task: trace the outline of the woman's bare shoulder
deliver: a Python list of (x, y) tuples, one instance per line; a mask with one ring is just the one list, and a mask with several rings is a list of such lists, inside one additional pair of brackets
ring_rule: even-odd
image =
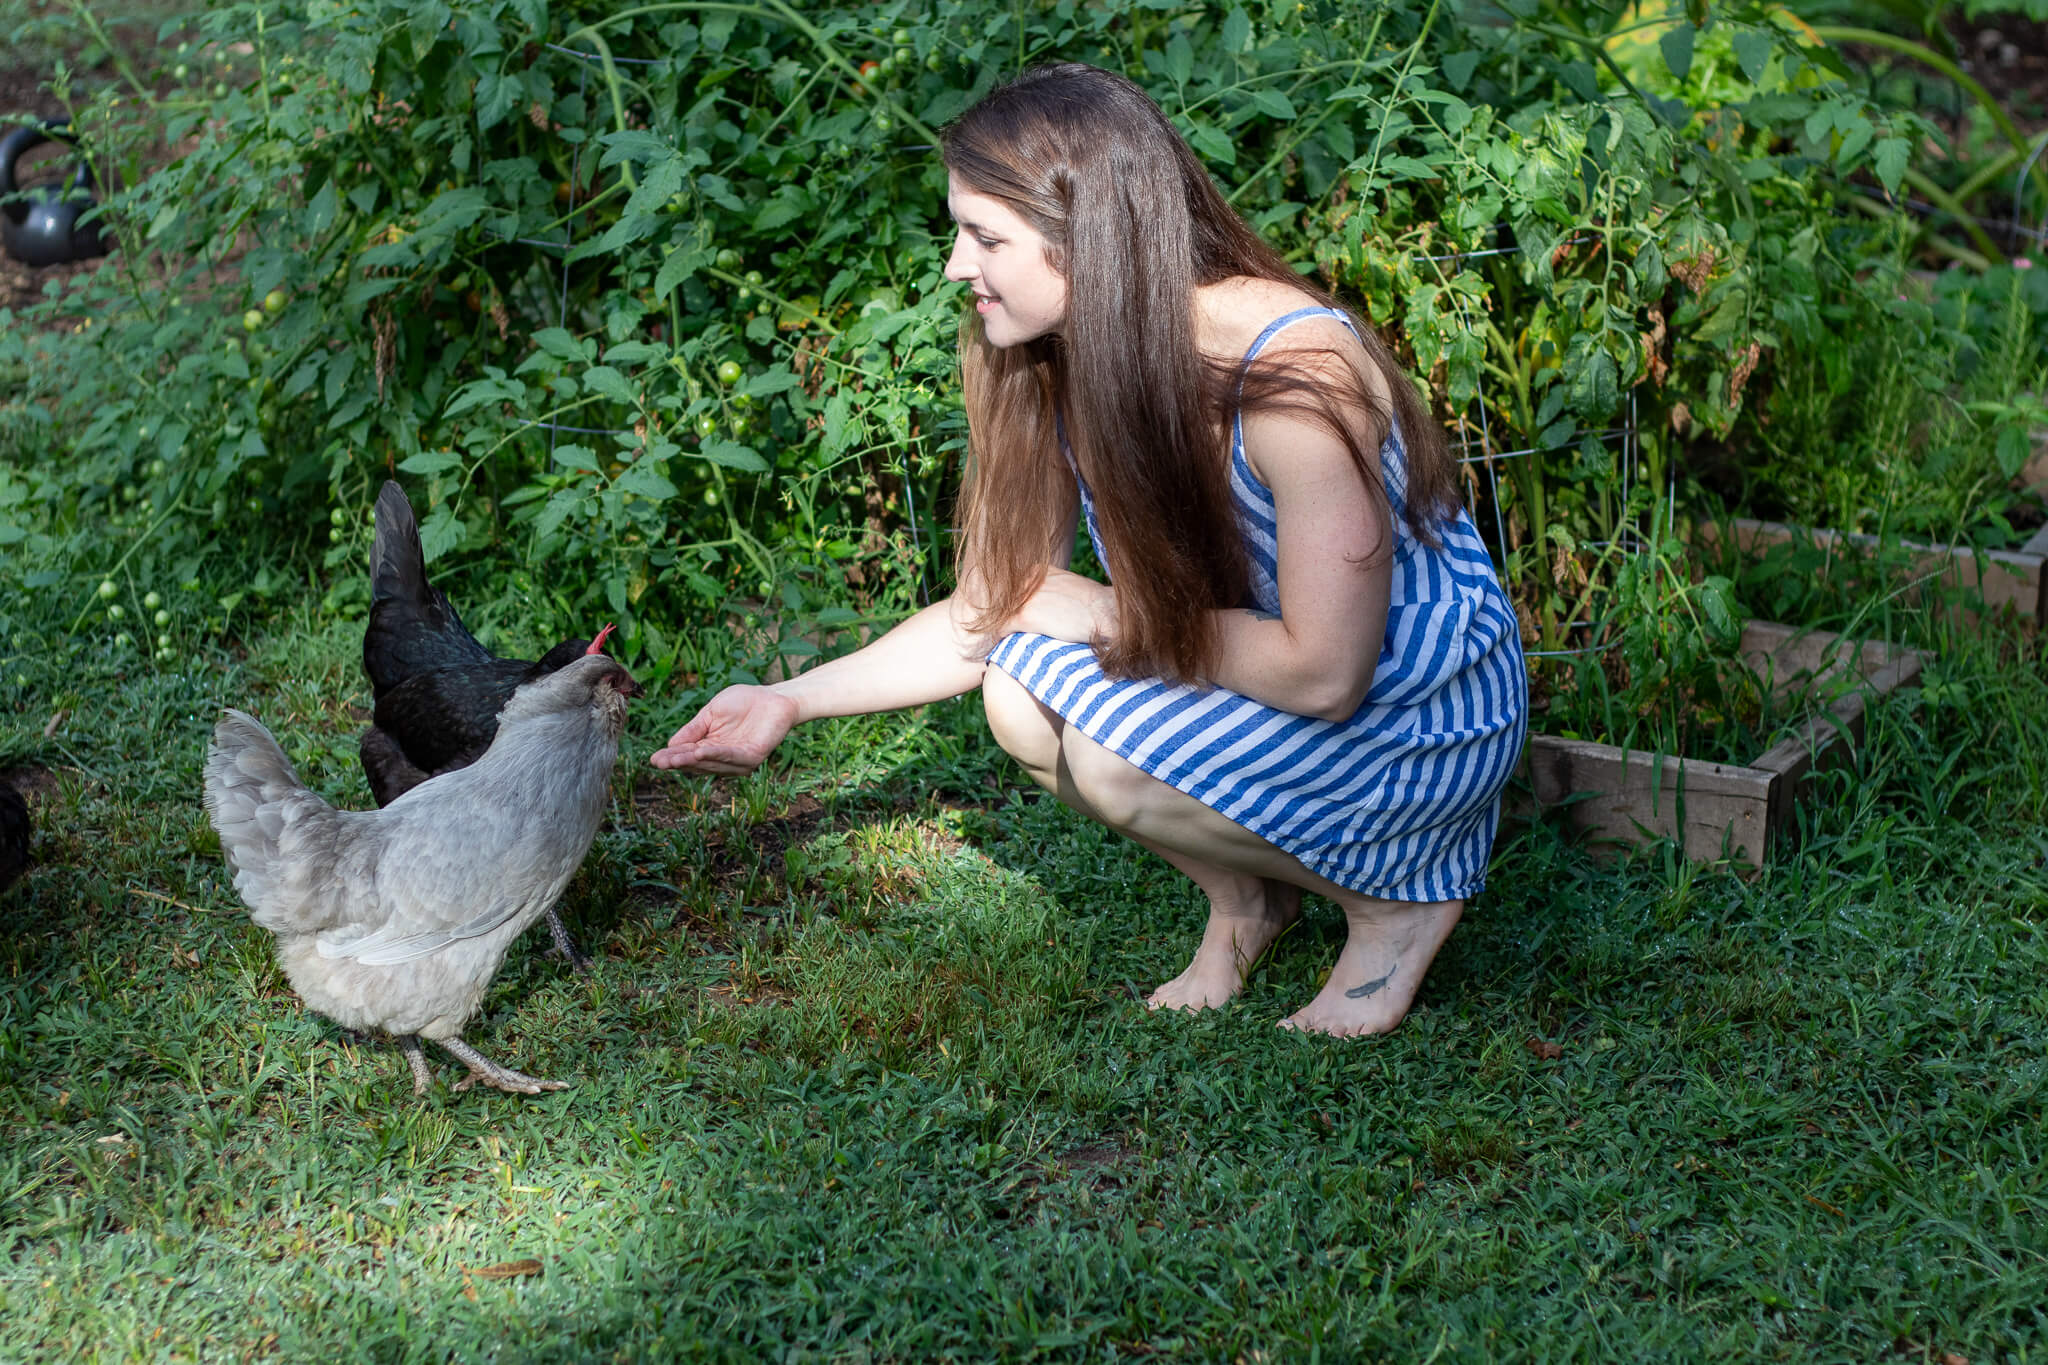
[[(1248, 277), (1236, 277), (1198, 288), (1196, 294), (1198, 340), (1206, 353), (1232, 361), (1241, 359), (1260, 334), (1273, 320), (1302, 308), (1316, 306), (1318, 302), (1311, 294), (1274, 281)], [(1297, 324), (1306, 328), (1315, 324)]]
[[(1239, 276), (1197, 291), (1198, 335), (1205, 353), (1231, 363), (1241, 360), (1264, 330), (1276, 320), (1300, 309), (1324, 306), (1315, 295), (1274, 281)], [(1381, 386), (1361, 344), (1344, 322), (1333, 316), (1301, 319), (1273, 336), (1261, 351), (1262, 358), (1273, 361), (1290, 360), (1313, 371), (1340, 356), (1375, 393)]]

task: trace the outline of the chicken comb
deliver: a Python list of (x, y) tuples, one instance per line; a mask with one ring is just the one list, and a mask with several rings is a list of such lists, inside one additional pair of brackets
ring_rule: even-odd
[(586, 656), (602, 653), (606, 639), (615, 629), (614, 623), (606, 623), (601, 629), (596, 637), (585, 651)]

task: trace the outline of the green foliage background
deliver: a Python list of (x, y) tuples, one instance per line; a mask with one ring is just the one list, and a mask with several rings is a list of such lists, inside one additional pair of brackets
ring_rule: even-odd
[[(957, 292), (943, 283), (943, 182), (931, 131), (1022, 63), (1067, 56), (1129, 72), (1159, 99), (1255, 225), (1390, 331), (1472, 456), (1539, 446), (1544, 454), (1501, 462), (1501, 550), (1533, 636), (1553, 645), (1607, 602), (1616, 565), (1587, 549), (1647, 512), (1617, 494), (1611, 429), (1633, 412), (1655, 492), (1695, 439), (1728, 436), (1779, 354), (1825, 350), (1875, 258), (1900, 259), (1898, 232), (1833, 207), (1853, 181), (1896, 188), (1925, 122), (1871, 102), (1834, 55), (1772, 9), (1609, 11), (1593, 5), (1470, 9), (1434, 3), (888, 5), (656, 4), (620, 11), (531, 0), (291, 2), (219, 6), (198, 19), (186, 95), (81, 99), (75, 115), (97, 156), (127, 184), (107, 214), (124, 247), (104, 267), (4, 329), (0, 365), (23, 395), (0, 409), (0, 540), (81, 590), (114, 565), (161, 564), (150, 581), (186, 581), (219, 537), (323, 546), (333, 610), (362, 606), (366, 506), (387, 474), (407, 482), (441, 573), (487, 572), (534, 636), (614, 617), (630, 658), (661, 675), (709, 667), (701, 623), (732, 617), (745, 660), (814, 648), (819, 632), (899, 610), (940, 575), (962, 441), (954, 377)], [(1707, 593), (1705, 616), (1734, 619), (1724, 586), (1671, 582), (1657, 596)], [(97, 532), (76, 558), (56, 552), (51, 527)], [(1474, 478), (1475, 514), (1492, 529), (1491, 481)], [(161, 170), (143, 159), (153, 133), (177, 153)], [(1665, 619), (1705, 619), (1697, 601)]]

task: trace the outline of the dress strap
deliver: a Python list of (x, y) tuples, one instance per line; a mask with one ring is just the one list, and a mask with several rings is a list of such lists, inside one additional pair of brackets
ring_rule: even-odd
[(1274, 335), (1291, 324), (1312, 317), (1324, 317), (1336, 319), (1356, 336), (1357, 330), (1350, 316), (1341, 310), (1318, 305), (1312, 305), (1289, 312), (1269, 323), (1253, 341), (1240, 366), (1247, 366), (1258, 356)]

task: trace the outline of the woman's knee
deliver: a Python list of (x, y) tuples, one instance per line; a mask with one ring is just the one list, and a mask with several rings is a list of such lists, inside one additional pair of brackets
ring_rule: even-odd
[(985, 715), (996, 743), (1041, 780), (1048, 780), (1058, 764), (1063, 722), (1024, 687), (1003, 671), (990, 667), (983, 676), (982, 693)]
[(1059, 741), (1063, 787), (1070, 783), (1078, 803), (1109, 827), (1125, 833), (1133, 832), (1163, 793), (1171, 793), (1172, 789), (1069, 726)]

